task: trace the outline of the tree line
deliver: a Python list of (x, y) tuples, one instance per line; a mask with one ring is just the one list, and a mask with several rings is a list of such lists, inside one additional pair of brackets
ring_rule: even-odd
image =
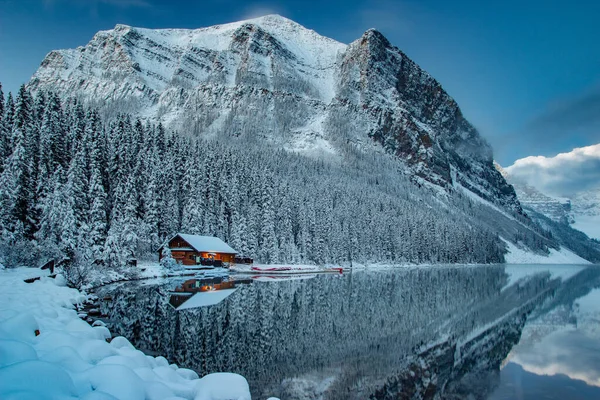
[(277, 149), (257, 140), (228, 137), (212, 140), (167, 130), (162, 125), (145, 122), (124, 113), (104, 120), (95, 109), (86, 107), (75, 99), (61, 100), (56, 93), (31, 93), (22, 86), (16, 96), (0, 94), (0, 261), (6, 265), (25, 264), (34, 265), (44, 260), (65, 258), (112, 267), (123, 266), (129, 258), (155, 257), (157, 249), (164, 240), (178, 232), (219, 236), (242, 254), (266, 263), (340, 263), (345, 262), (490, 263), (503, 261), (504, 246), (493, 229), (464, 212), (474, 206), (468, 199), (452, 198), (460, 207), (441, 202), (429, 189), (418, 187), (398, 170), (398, 164), (385, 156), (369, 155), (354, 148), (340, 148), (342, 161), (334, 162)]

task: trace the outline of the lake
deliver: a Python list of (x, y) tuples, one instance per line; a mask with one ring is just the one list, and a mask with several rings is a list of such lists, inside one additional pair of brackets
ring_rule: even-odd
[(121, 335), (149, 354), (160, 354), (181, 366), (193, 369), (200, 374), (223, 371), (239, 373), (248, 379), (253, 397), (259, 399), (275, 396), (284, 399), (392, 399), (400, 398), (499, 399), (599, 399), (600, 393), (600, 267), (594, 266), (446, 266), (361, 270), (348, 273), (283, 278), (253, 277), (246, 275), (204, 276), (119, 283), (97, 290), (99, 298), (109, 297), (99, 306), (113, 335)]

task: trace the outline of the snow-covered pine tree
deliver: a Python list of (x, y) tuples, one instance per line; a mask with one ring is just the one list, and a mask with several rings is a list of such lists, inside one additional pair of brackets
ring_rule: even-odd
[(66, 182), (62, 183), (60, 178), (61, 172), (58, 168), (57, 173), (56, 185), (50, 212), (53, 214), (52, 217), (55, 232), (58, 232), (57, 236), (59, 249), (64, 257), (71, 259), (73, 262), (76, 253), (79, 240), (80, 231), (74, 209), (75, 209), (74, 198), (72, 195), (72, 186), (68, 183), (68, 177)]
[(14, 122), (15, 106), (13, 96), (10, 91), (7, 96), (5, 109), (4, 124), (7, 130), (7, 134), (9, 137), (9, 150), (6, 154), (6, 156), (11, 155), (12, 151), (13, 144), (11, 135)]
[(6, 126), (7, 121), (5, 115), (5, 103), (4, 94), (2, 90), (2, 86), (0, 83), (0, 175), (4, 169), (4, 161), (10, 153), (10, 141), (9, 130)]
[[(88, 195), (91, 200), (91, 204), (87, 218), (89, 229), (88, 243), (91, 249), (92, 256), (95, 261), (101, 259), (104, 252), (104, 246), (107, 236), (107, 197), (102, 182), (101, 170), (96, 162), (92, 161), (91, 168), (91, 175)], [(95, 158), (92, 155), (92, 160)]]
[(161, 259), (160, 264), (167, 270), (171, 271), (179, 269), (179, 267), (177, 263), (173, 257), (170, 249), (169, 246), (164, 246), (161, 250)]

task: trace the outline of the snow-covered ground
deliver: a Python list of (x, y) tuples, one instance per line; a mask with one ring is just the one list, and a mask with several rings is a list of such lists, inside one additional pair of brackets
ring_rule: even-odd
[(306, 273), (309, 274), (330, 272), (341, 273), (341, 267), (327, 267), (312, 265), (303, 265), (281, 264), (283, 265), (269, 264), (265, 265), (261, 264), (253, 264), (249, 265), (245, 264), (235, 264), (230, 267), (231, 272), (241, 273), (262, 274), (274, 275), (275, 274), (302, 274)]
[[(60, 275), (55, 279), (48, 278), (45, 271), (30, 268), (0, 269), (0, 399), (48, 399), (129, 400), (141, 399), (251, 400), (248, 383), (242, 376), (229, 373), (210, 374), (200, 379), (194, 371), (171, 364), (163, 357), (151, 357), (134, 348), (125, 337), (117, 337), (107, 342), (111, 335), (108, 329), (102, 326), (91, 326), (79, 318), (74, 305), (86, 301), (86, 296), (78, 291), (64, 286), (65, 281)], [(38, 276), (42, 278), (30, 284), (24, 283), (24, 279)]]
[(180, 269), (168, 270), (166, 269), (157, 262), (147, 261), (143, 261), (138, 264), (139, 270), (140, 268), (139, 278), (143, 279), (152, 278), (170, 277), (175, 276), (197, 275), (199, 274), (211, 276), (215, 276), (226, 275), (229, 271), (225, 268), (207, 268), (203, 269), (195, 268), (189, 268), (182, 265)]
[(546, 256), (523, 250), (517, 247), (512, 243), (503, 239), (507, 246), (508, 250), (507, 254), (505, 256), (505, 260), (507, 264), (591, 264), (590, 262), (577, 255), (564, 247), (559, 250), (550, 249), (550, 254)]

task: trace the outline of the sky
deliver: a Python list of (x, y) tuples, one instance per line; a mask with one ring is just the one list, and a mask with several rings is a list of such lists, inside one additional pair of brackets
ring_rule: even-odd
[(72, 48), (86, 44), (98, 30), (112, 29), (117, 23), (150, 28), (198, 28), (273, 13), (280, 14), (324, 35), (349, 44), (369, 28), (377, 29), (439, 81), (456, 100), (467, 118), (493, 146), (496, 160), (505, 167), (526, 156), (551, 156), (580, 147), (600, 143), (600, 25), (597, 20), (600, 15), (600, 2), (585, 0), (506, 0), (499, 2), (460, 0), (329, 0), (246, 1), (227, 0), (0, 0), (0, 79), (6, 91), (15, 91), (31, 77), (46, 54), (53, 49)]

